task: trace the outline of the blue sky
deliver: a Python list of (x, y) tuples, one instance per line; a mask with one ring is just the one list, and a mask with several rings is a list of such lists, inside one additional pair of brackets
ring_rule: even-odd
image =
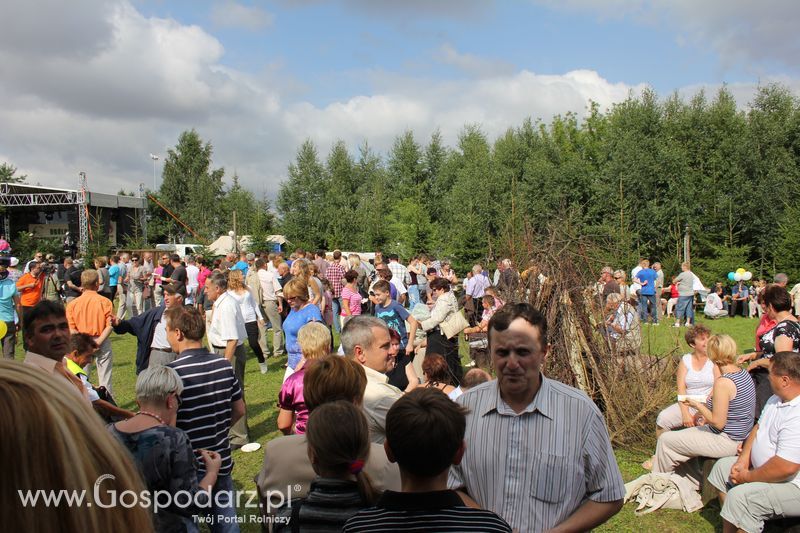
[(491, 139), (529, 117), (547, 119), (570, 110), (582, 114), (591, 98), (606, 108), (649, 85), (663, 97), (676, 90), (687, 96), (704, 87), (711, 94), (726, 82), (744, 108), (759, 83), (778, 81), (798, 92), (800, 3), (787, 0), (558, 0), (286, 0), (193, 2), (184, 0), (40, 0), (4, 3), (4, 12), (15, 23), (0, 35), (0, 103), (0, 161), (8, 161), (42, 185), (70, 186), (81, 169), (107, 189), (132, 188), (152, 181), (151, 152), (162, 155), (184, 129), (194, 128), (215, 146), (214, 164), (239, 173), (242, 184), (273, 197), (300, 142), (311, 137), (324, 157), (334, 141), (344, 139), (353, 152), (364, 141), (385, 154), (395, 136), (410, 128), (422, 143), (437, 128), (451, 145), (465, 123), (479, 123)]

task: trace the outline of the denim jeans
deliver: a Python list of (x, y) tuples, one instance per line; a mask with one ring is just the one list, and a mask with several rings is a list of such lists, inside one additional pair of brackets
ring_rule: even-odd
[[(209, 524), (211, 533), (238, 533), (240, 530), (239, 524), (234, 520), (237, 515), (235, 489), (231, 474), (229, 474), (224, 476), (219, 476), (212, 490), (212, 497), (213, 501), (208, 513), (213, 517), (213, 522)], [(221, 491), (227, 493), (224, 497), (221, 493), (218, 498), (217, 494)], [(230, 520), (216, 520), (222, 516)], [(220, 505), (218, 507), (217, 503), (219, 498)]]
[[(639, 317), (641, 322), (645, 323), (649, 314), (652, 318), (653, 323), (658, 323), (658, 312), (656, 295), (644, 295), (640, 294), (639, 303)], [(649, 312), (648, 309), (648, 304), (649, 306)]]
[(332, 298), (332, 308), (334, 320), (333, 321), (333, 327), (336, 332), (339, 333), (341, 332), (341, 325), (339, 317), (341, 313), (341, 298)]
[(408, 288), (408, 292), (409, 304), (408, 308), (411, 310), (420, 300), (420, 295), (419, 286), (415, 284), (411, 284)]
[(676, 315), (676, 321), (680, 322), (683, 321), (693, 324), (694, 322), (694, 305), (693, 307), (694, 295), (690, 296), (679, 296), (678, 301)]

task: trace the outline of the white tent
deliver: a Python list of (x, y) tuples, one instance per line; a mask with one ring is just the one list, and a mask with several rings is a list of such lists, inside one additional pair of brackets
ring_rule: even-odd
[[(224, 255), (235, 251), (233, 240), (229, 235), (222, 235), (208, 246), (212, 255)], [(238, 251), (248, 251), (252, 243), (252, 237), (248, 235), (239, 236), (238, 243)], [(266, 239), (270, 242), (281, 245), (287, 244), (288, 240), (282, 235), (269, 235)]]

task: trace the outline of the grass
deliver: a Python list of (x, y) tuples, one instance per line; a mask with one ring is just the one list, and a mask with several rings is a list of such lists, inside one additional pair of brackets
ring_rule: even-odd
[[(263, 444), (281, 435), (276, 428), (278, 410), (276, 406), (277, 398), (284, 372), (285, 357), (278, 359), (268, 359), (269, 370), (268, 374), (261, 375), (253, 353), (250, 357), (246, 370), (245, 387), (251, 440)], [(689, 514), (678, 511), (659, 511), (638, 518), (634, 514), (634, 505), (629, 503), (612, 520), (597, 530), (602, 531), (658, 531), (663, 533), (688, 531), (699, 533), (720, 530), (719, 509), (715, 502), (699, 512)], [(115, 396), (121, 407), (135, 410), (135, 366), (136, 339), (130, 335), (111, 335), (114, 355), (114, 386)], [(664, 320), (660, 326), (643, 325), (643, 348), (651, 353), (666, 354), (677, 349), (680, 354), (689, 350), (682, 337), (687, 328), (671, 328), (672, 321)], [(733, 337), (742, 351), (752, 347), (757, 320), (736, 317), (710, 321), (698, 319), (716, 333), (726, 333)], [(235, 465), (233, 476), (238, 489), (255, 490), (254, 478), (261, 468), (264, 453), (260, 450), (254, 453), (232, 452)], [(625, 481), (629, 481), (645, 473), (640, 464), (647, 458), (645, 454), (616, 450), (616, 457)], [(260, 525), (244, 523), (241, 530), (255, 532), (260, 531)], [(239, 508), (240, 516), (257, 515), (257, 509)], [(17, 348), (17, 358), (22, 359), (23, 353), (20, 341)], [(462, 358), (467, 361), (467, 347), (462, 343)]]

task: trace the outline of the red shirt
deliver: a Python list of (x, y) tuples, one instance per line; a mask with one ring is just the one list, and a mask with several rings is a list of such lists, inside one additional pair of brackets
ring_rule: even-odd
[(761, 351), (761, 347), (760, 342), (762, 336), (767, 332), (774, 328), (777, 324), (777, 322), (769, 318), (765, 312), (761, 318), (758, 326), (756, 332), (755, 351)]
[(345, 269), (336, 261), (328, 264), (327, 271), (327, 278), (331, 285), (332, 291), (333, 298), (340, 298), (344, 284), (344, 279)]

